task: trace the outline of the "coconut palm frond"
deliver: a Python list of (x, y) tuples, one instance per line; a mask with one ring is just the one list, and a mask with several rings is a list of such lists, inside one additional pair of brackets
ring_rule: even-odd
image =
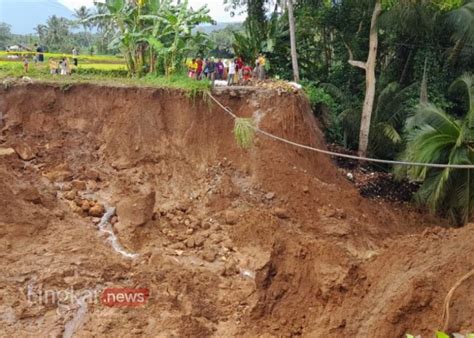
[(474, 128), (474, 74), (464, 74), (456, 80), (453, 83), (450, 87), (449, 91), (452, 93), (461, 94), (461, 98), (463, 96), (467, 107), (467, 112), (469, 124), (469, 128)]
[[(448, 164), (465, 165), (474, 163), (474, 130), (471, 126), (470, 121), (472, 113), (471, 108), (472, 89), (474, 81), (470, 75), (464, 75), (453, 83), (451, 91), (464, 93), (468, 102), (468, 112), (463, 120), (456, 120), (441, 109), (432, 104), (422, 104), (418, 106), (414, 115), (407, 124), (408, 135), (407, 140), (407, 147), (401, 158), (411, 162)], [(472, 214), (474, 203), (474, 179), (472, 170), (447, 168), (443, 169), (434, 168), (412, 167), (403, 168), (397, 167), (395, 171), (398, 177), (407, 176), (411, 179), (423, 182), (416, 196), (418, 202), (425, 204), (434, 212), (443, 211), (452, 216), (459, 223), (466, 223)]]
[(339, 88), (333, 84), (329, 83), (321, 83), (319, 86), (324, 89), (325, 92), (327, 93), (336, 100), (341, 102), (346, 104), (349, 100), (348, 95), (347, 95)]

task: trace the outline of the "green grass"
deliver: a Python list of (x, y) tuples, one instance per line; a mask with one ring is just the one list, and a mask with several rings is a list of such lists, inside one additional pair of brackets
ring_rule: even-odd
[(79, 63), (79, 69), (92, 69), (107, 70), (105, 71), (112, 70), (122, 70), (126, 71), (127, 69), (126, 65), (124, 64), (108, 64), (104, 63), (92, 64), (94, 63), (83, 64)]
[(127, 71), (122, 65), (104, 64), (79, 64), (79, 66), (71, 76), (50, 75), (48, 63), (38, 64), (30, 63), (30, 68), (28, 73), (24, 73), (23, 64), (20, 62), (0, 61), (0, 80), (7, 78), (19, 78), (26, 76), (38, 81), (50, 83), (58, 83), (62, 85), (80, 83), (93, 83), (112, 86), (116, 85), (125, 86), (166, 88), (181, 89), (186, 91), (189, 97), (193, 98), (198, 95), (209, 91), (211, 84), (208, 80), (198, 81), (190, 79), (184, 74), (178, 74), (169, 77), (161, 76), (153, 76), (149, 75), (142, 78), (133, 78), (127, 77)]
[(250, 148), (253, 144), (254, 139), (255, 135), (255, 131), (254, 126), (255, 126), (255, 122), (253, 118), (236, 118), (234, 126), (234, 136), (237, 143), (242, 149), (246, 149)]

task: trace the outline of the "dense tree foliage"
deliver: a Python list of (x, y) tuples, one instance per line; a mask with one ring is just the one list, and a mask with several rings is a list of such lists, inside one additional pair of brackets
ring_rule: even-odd
[[(329, 140), (378, 158), (395, 159), (401, 156), (406, 159), (434, 163), (473, 163), (473, 126), (466, 122), (469, 118), (461, 95), (448, 91), (453, 81), (474, 69), (474, 0), (342, 0), (338, 1), (294, 0), (298, 62), (302, 80), (324, 124)], [(243, 36), (248, 39), (236, 39), (236, 51), (251, 50), (251, 55), (261, 50), (267, 54), (271, 67), (271, 74), (288, 79), (293, 79), (290, 46), (289, 22), (282, 1), (226, 0), (227, 4), (234, 10), (247, 8), (249, 16)], [(472, 183), (465, 183), (470, 174), (467, 170), (410, 170), (407, 175), (412, 179), (424, 182), (417, 199), (431, 206), (432, 210), (448, 212), (464, 223), (472, 212)], [(262, 21), (262, 15), (250, 9), (256, 2), (265, 10), (263, 34), (259, 33), (261, 39), (272, 44), (258, 43), (252, 21)], [(439, 131), (433, 124), (433, 116), (445, 116), (445, 123), (454, 127), (443, 136), (433, 134)], [(445, 137), (442, 146), (431, 141)], [(460, 79), (470, 79), (469, 74)], [(419, 122), (410, 124), (414, 119)]]
[(0, 22), (0, 49), (5, 49), (11, 41), (13, 37), (12, 33), (11, 32), (11, 26), (5, 23)]

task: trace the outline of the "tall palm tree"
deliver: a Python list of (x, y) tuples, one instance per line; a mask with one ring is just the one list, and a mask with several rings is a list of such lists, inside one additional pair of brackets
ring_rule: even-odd
[(65, 18), (54, 15), (49, 17), (45, 25), (38, 25), (35, 29), (40, 39), (40, 43), (47, 46), (49, 50), (54, 51), (65, 51), (66, 47), (70, 47), (68, 46), (70, 31), (70, 22)]
[[(402, 156), (403, 160), (415, 162), (465, 165), (474, 163), (474, 76), (466, 74), (457, 79), (451, 86), (450, 91), (463, 97), (467, 113), (460, 118), (454, 117), (432, 104), (421, 104), (413, 117), (407, 121), (408, 139), (407, 148)], [(474, 170), (468, 169), (453, 169), (449, 168), (443, 169), (420, 167), (396, 168), (398, 176), (407, 176), (413, 180), (420, 181), (422, 185), (416, 196), (419, 202), (428, 205), (433, 212), (448, 212), (458, 223), (463, 224), (468, 222), (473, 213), (474, 201)]]
[(82, 6), (79, 8), (74, 10), (74, 17), (77, 19), (79, 24), (83, 27), (86, 37), (89, 47), (90, 45), (90, 38), (88, 34), (88, 31), (91, 27), (91, 22), (86, 20), (91, 14), (91, 12), (86, 6)]

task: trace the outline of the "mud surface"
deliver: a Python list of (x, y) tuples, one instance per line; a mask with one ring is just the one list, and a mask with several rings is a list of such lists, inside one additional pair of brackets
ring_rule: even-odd
[[(0, 336), (103, 336), (118, 337), (139, 336), (188, 337), (223, 336), (396, 337), (408, 332), (428, 336), (441, 327), (444, 298), (456, 281), (474, 267), (474, 224), (456, 230), (447, 223), (406, 206), (362, 197), (343, 172), (338, 171), (327, 157), (257, 137), (253, 148), (246, 151), (237, 148), (232, 134), (233, 120), (201, 98), (191, 99), (179, 91), (75, 85), (69, 89), (32, 83), (0, 90), (0, 208)], [(294, 94), (232, 90), (216, 93), (218, 99), (240, 116), (255, 116), (261, 128), (300, 143), (323, 147), (323, 138), (304, 98)], [(473, 278), (460, 285), (452, 298), (449, 332), (464, 332), (473, 329)], [(149, 288), (150, 297), (145, 306), (116, 308), (86, 298), (89, 293), (99, 294), (108, 288)], [(47, 291), (71, 290), (75, 296), (46, 301), (42, 295)]]

